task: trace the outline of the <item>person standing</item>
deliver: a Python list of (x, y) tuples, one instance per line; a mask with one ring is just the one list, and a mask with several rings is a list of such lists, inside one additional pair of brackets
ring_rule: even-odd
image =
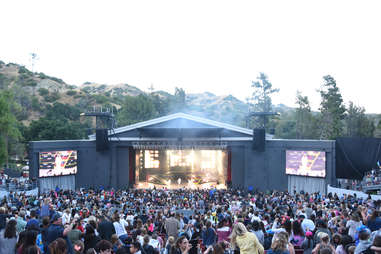
[(106, 240), (111, 241), (111, 236), (116, 233), (115, 228), (112, 222), (111, 222), (103, 215), (100, 216), (100, 221), (98, 225), (98, 231), (100, 238)]
[(175, 218), (173, 213), (171, 212), (169, 216), (171, 217), (167, 218), (164, 225), (166, 232), (168, 236), (173, 236), (175, 239), (176, 240), (178, 236), (180, 227), (180, 222)]
[(0, 231), (0, 254), (4, 254), (13, 253), (15, 252), (15, 246), (17, 242), (16, 223), (18, 223), (14, 220), (9, 220), (4, 229)]

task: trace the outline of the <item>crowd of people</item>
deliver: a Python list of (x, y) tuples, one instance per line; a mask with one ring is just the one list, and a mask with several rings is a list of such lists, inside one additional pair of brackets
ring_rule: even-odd
[(194, 190), (182, 189), (174, 190), (158, 189), (136, 190), (82, 190), (74, 191), (59, 190), (37, 196), (29, 196), (12, 192), (2, 200), (0, 210), (0, 254), (32, 254), (37, 253), (60, 254), (100, 253), (157, 254), (265, 254), (342, 254), (381, 253), (381, 223), (380, 210), (381, 202), (368, 199), (360, 199), (355, 196), (342, 196), (301, 193), (244, 191), (239, 189), (217, 190)]

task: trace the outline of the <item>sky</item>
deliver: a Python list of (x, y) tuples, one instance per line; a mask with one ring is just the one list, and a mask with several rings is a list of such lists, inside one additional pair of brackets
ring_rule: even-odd
[(312, 108), (317, 111), (321, 98), (317, 91), (323, 83), (323, 76), (331, 75), (336, 79), (345, 103), (352, 101), (357, 105), (365, 108), (367, 113), (381, 113), (381, 69), (381, 5), (380, 1), (325, 0), (313, 1), (303, 0), (255, 1), (195, 0), (189, 1), (177, 0), (101, 1), (11, 0), (1, 0), (0, 5), (0, 60), (24, 65), (32, 69), (30, 53), (38, 54), (32, 70), (63, 79), (67, 84), (78, 85), (87, 82), (106, 84), (128, 83), (145, 91), (152, 85), (155, 90), (174, 92), (175, 87), (181, 87), (188, 93), (212, 92), (217, 95), (232, 95), (244, 101), (252, 93), (251, 82), (257, 78), (260, 72), (265, 72), (274, 88), (279, 88), (280, 92), (273, 96), (273, 103), (295, 106), (296, 90), (309, 97)]

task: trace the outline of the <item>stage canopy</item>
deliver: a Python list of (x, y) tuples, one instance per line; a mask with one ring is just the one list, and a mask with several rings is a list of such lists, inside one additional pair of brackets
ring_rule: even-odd
[(377, 162), (381, 163), (381, 138), (338, 138), (336, 141), (336, 178), (352, 179), (356, 179), (361, 180), (366, 172), (379, 167)]

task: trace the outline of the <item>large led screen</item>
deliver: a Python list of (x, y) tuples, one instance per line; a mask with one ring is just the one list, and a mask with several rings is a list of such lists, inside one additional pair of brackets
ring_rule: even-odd
[(42, 177), (57, 176), (68, 175), (77, 173), (77, 151), (69, 150), (65, 151), (57, 151), (39, 152), (39, 176)]
[(193, 189), (226, 188), (227, 174), (227, 151), (223, 150), (136, 150), (136, 170), (135, 172), (136, 188), (165, 188), (169, 189), (188, 188)]
[(326, 177), (326, 155), (324, 151), (306, 151), (286, 150), (286, 174), (295, 175), (317, 177)]

